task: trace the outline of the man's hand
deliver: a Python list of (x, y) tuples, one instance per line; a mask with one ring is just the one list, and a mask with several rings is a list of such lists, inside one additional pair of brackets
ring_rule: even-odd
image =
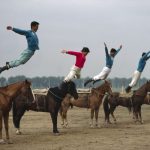
[(7, 26), (7, 30), (12, 30), (13, 28), (11, 26)]
[(122, 47), (122, 45), (120, 45), (120, 50)]
[(66, 51), (68, 50), (62, 50), (61, 53), (63, 53), (63, 54), (68, 52)]
[(107, 47), (106, 43), (104, 41), (104, 46)]

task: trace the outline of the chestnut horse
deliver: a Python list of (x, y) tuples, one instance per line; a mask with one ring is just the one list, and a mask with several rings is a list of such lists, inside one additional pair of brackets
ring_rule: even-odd
[[(8, 143), (12, 143), (10, 142), (9, 131), (8, 124), (9, 116), (9, 112), (11, 108), (13, 99), (19, 95), (19, 94), (23, 92), (26, 99), (30, 99), (32, 101), (34, 100), (31, 88), (30, 89), (31, 83), (29, 81), (25, 80), (26, 81), (19, 82), (12, 84), (9, 85), (4, 87), (0, 87), (0, 144), (3, 144), (7, 142)], [(5, 142), (2, 138), (2, 120), (4, 120), (5, 129), (6, 133), (6, 140)]]
[(102, 85), (96, 88), (92, 88), (91, 91), (91, 93), (85, 95), (84, 93), (84, 96), (80, 96), (76, 101), (71, 98), (70, 96), (66, 96), (62, 103), (60, 111), (60, 113), (62, 120), (62, 124), (65, 128), (68, 124), (67, 119), (67, 113), (68, 109), (70, 106), (71, 105), (82, 108), (90, 108), (91, 110), (91, 121), (90, 126), (93, 127), (94, 127), (93, 122), (94, 114), (95, 116), (95, 126), (98, 126), (98, 117), (99, 109), (106, 92), (108, 92), (108, 94), (112, 94), (111, 85), (108, 81), (105, 81)]
[(35, 94), (35, 100), (34, 102), (30, 101), (28, 101), (24, 98), (22, 94), (18, 95), (18, 97), (14, 99), (13, 108), (13, 123), (17, 130), (16, 132), (17, 134), (21, 134), (20, 127), (20, 121), (22, 117), (26, 110), (30, 110), (42, 112), (48, 112), (50, 113), (53, 125), (53, 133), (58, 136), (59, 132), (57, 128), (57, 119), (59, 108), (60, 110), (61, 103), (64, 98), (67, 94), (68, 93), (74, 97), (76, 99), (78, 98), (78, 94), (76, 88), (76, 86), (74, 82), (70, 81), (71, 82), (62, 82), (59, 87), (54, 87), (49, 89), (47, 94), (45, 95), (39, 94)]

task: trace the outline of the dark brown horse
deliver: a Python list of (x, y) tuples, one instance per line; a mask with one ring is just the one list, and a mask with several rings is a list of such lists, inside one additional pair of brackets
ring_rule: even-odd
[(116, 123), (116, 118), (114, 114), (114, 112), (116, 108), (116, 107), (120, 106), (127, 107), (130, 113), (131, 111), (133, 106), (132, 101), (132, 97), (130, 97), (120, 96), (120, 93), (118, 92), (112, 92), (114, 93), (110, 96), (107, 96), (104, 101), (103, 104), (104, 111), (105, 115), (105, 120), (106, 124), (111, 123), (110, 120), (109, 115), (111, 114), (112, 117), (115, 123)]
[[(9, 139), (8, 121), (9, 117), (9, 112), (11, 108), (13, 99), (19, 95), (21, 93), (23, 93), (24, 97), (28, 100), (31, 99), (29, 100), (33, 101), (33, 96), (31, 88), (30, 89), (31, 84), (30, 82), (26, 80), (26, 81), (19, 82), (12, 84), (9, 85), (4, 87), (0, 87), (0, 144), (6, 143), (7, 142), (10, 143), (11, 143)], [(6, 133), (6, 142), (3, 140), (2, 137), (2, 120), (4, 120), (5, 129)]]
[(111, 85), (108, 81), (105, 81), (102, 85), (96, 88), (92, 88), (91, 93), (83, 96), (80, 96), (77, 101), (70, 99), (72, 98), (68, 96), (66, 97), (65, 98), (62, 103), (61, 108), (60, 114), (62, 118), (62, 124), (63, 126), (67, 126), (68, 125), (67, 118), (67, 112), (70, 105), (70, 104), (77, 107), (86, 108), (90, 108), (91, 110), (91, 121), (90, 126), (93, 127), (94, 127), (93, 122), (94, 114), (95, 116), (95, 121), (96, 121), (95, 125), (98, 126), (98, 117), (99, 109), (106, 92), (109, 92), (107, 93), (112, 94)]
[[(115, 122), (116, 120), (116, 119), (113, 113), (116, 107), (120, 105), (121, 106), (127, 107), (130, 112), (133, 108), (133, 117), (135, 118), (135, 122), (140, 121), (140, 123), (144, 123), (143, 122), (141, 114), (141, 105), (144, 104), (150, 104), (150, 100), (148, 95), (147, 97), (147, 94), (150, 90), (150, 81), (147, 82), (137, 90), (135, 91), (134, 92), (132, 96), (130, 97), (123, 97), (119, 96), (119, 93), (113, 93), (113, 96), (111, 97), (107, 97), (104, 101), (103, 105), (104, 107), (105, 117), (105, 121), (108, 123), (110, 123), (109, 116), (110, 113), (114, 119)], [(107, 105), (109, 104), (110, 106)]]
[(18, 134), (22, 133), (20, 131), (20, 121), (22, 117), (26, 110), (30, 110), (44, 112), (48, 112), (50, 113), (53, 124), (53, 132), (56, 136), (59, 133), (57, 127), (57, 120), (58, 112), (60, 108), (62, 100), (63, 100), (67, 93), (68, 93), (74, 97), (76, 99), (78, 98), (78, 94), (74, 82), (70, 81), (71, 82), (62, 82), (62, 84), (58, 87), (50, 88), (48, 91), (47, 95), (35, 94), (35, 101), (33, 104), (32, 101), (27, 101), (21, 94), (16, 98), (15, 99), (13, 105), (13, 121), (14, 125), (17, 129), (16, 133)]

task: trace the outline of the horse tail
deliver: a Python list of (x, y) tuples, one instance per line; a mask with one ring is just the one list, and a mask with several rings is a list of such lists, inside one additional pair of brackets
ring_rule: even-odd
[(131, 113), (133, 110), (133, 102), (132, 98), (133, 97), (129, 98), (129, 104), (127, 108), (128, 108), (129, 113)]
[(71, 103), (69, 103), (71, 109), (73, 109), (73, 104)]
[(103, 107), (105, 115), (109, 112), (108, 97), (109, 96), (106, 96), (103, 102)]
[(16, 128), (16, 119), (15, 121), (16, 117), (15, 119), (17, 113), (16, 104), (15, 100), (14, 102), (13, 100), (12, 109), (13, 119), (13, 123)]

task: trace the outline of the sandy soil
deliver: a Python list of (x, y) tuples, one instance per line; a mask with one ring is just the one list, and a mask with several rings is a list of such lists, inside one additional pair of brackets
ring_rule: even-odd
[[(90, 110), (79, 108), (74, 107), (73, 109), (70, 109), (68, 114), (69, 126), (68, 128), (62, 128), (60, 124), (60, 116), (58, 119), (58, 125), (61, 135), (59, 136), (54, 136), (52, 133), (52, 124), (48, 113), (42, 113), (30, 111), (26, 113), (22, 120), (21, 125), (21, 129), (23, 133), (22, 135), (15, 135), (15, 129), (12, 123), (12, 116), (10, 112), (10, 134), (13, 144), (0, 145), (0, 150), (92, 150), (146, 150), (150, 149), (150, 106), (144, 106), (142, 110), (143, 114), (144, 124), (135, 124), (132, 119), (132, 115), (129, 115), (127, 109), (122, 107), (118, 107), (115, 113), (117, 118), (117, 124), (112, 124), (107, 127), (104, 124), (104, 114), (102, 108), (99, 113), (99, 120), (100, 128), (89, 128), (90, 114)], [(3, 131), (3, 136), (5, 137), (4, 129)]]

